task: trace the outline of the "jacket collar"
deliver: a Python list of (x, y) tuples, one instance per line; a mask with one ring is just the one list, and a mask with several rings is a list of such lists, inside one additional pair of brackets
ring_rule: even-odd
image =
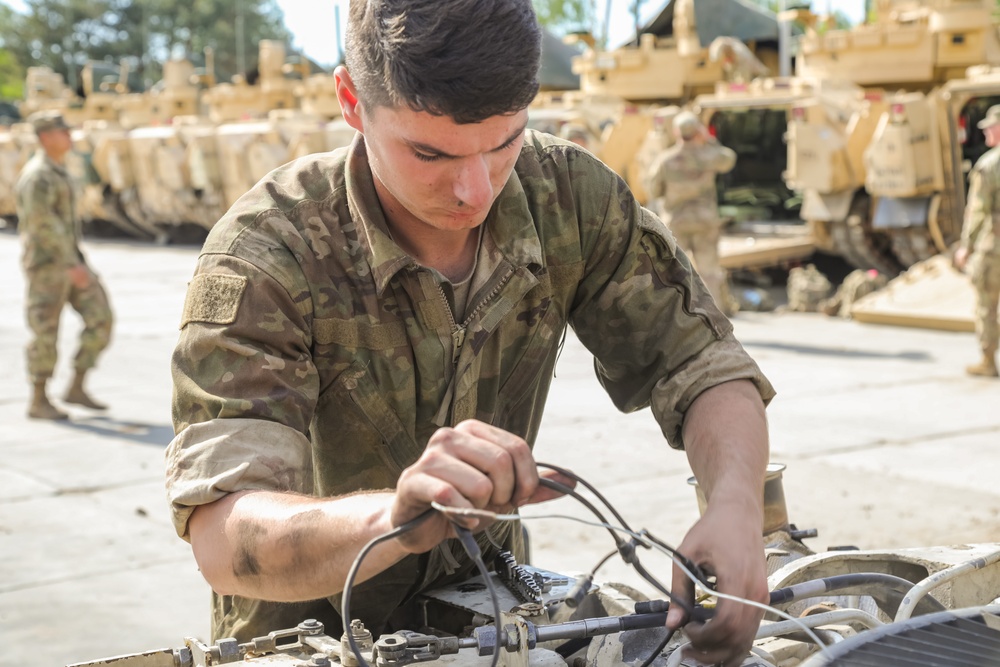
[[(347, 158), (345, 178), (350, 216), (359, 225), (359, 237), (367, 252), (378, 294), (382, 293), (394, 275), (404, 268), (416, 265), (416, 261), (402, 250), (391, 238), (381, 205), (376, 191), (363, 136), (359, 132), (351, 145)], [(516, 166), (483, 223), (497, 248), (516, 267), (542, 264), (541, 245), (534, 220), (528, 207), (527, 197)], [(518, 163), (526, 158), (523, 151)]]

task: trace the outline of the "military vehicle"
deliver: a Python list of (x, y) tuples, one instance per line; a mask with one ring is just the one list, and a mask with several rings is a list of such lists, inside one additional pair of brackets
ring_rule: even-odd
[[(715, 90), (746, 91), (746, 81), (734, 81), (720, 88), (722, 79), (741, 79), (741, 68), (728, 67), (720, 56), (736, 42), (748, 55), (763, 62), (750, 69), (778, 70), (779, 25), (772, 13), (731, 0), (669, 0), (652, 20), (639, 28), (635, 42), (611, 51), (591, 49), (574, 61), (574, 70), (580, 74), (580, 92), (569, 106), (586, 116), (597, 100), (619, 99), (617, 111), (603, 113), (599, 125), (589, 125), (598, 139), (589, 148), (624, 178), (640, 202), (647, 203), (645, 176), (655, 156), (674, 142), (669, 123), (681, 106), (715, 97)], [(724, 145), (731, 139), (741, 154), (735, 172), (720, 177), (720, 196), (724, 214), (738, 217), (746, 223), (752, 218), (795, 220), (798, 209), (793, 195), (781, 181), (781, 169), (768, 154), (783, 154), (781, 110), (763, 109), (752, 114), (741, 114), (742, 107), (722, 108), (734, 102), (733, 95), (719, 95), (725, 99), (714, 112), (704, 115)], [(722, 264), (727, 268), (755, 268), (807, 257), (814, 249), (804, 234), (787, 226), (764, 229), (758, 223), (753, 229), (732, 230), (722, 239)]]
[(796, 71), (806, 77), (848, 80), (867, 89), (853, 107), (832, 113), (819, 99), (806, 99), (789, 109), (786, 184), (804, 197), (800, 216), (810, 224), (818, 246), (838, 253), (859, 268), (875, 268), (891, 275), (945, 249), (958, 238), (968, 167), (984, 151), (982, 135), (970, 122), (982, 117), (992, 98), (989, 65), (1000, 65), (1000, 41), (992, 15), (993, 3), (983, 0), (929, 0), (925, 2), (886, 0), (878, 2), (878, 21), (850, 29), (818, 32), (812, 19), (806, 20), (812, 28), (802, 37)]
[(730, 220), (727, 230), (730, 237), (752, 239), (752, 244), (768, 250), (765, 256), (776, 264), (804, 259), (816, 250), (815, 236), (802, 220), (803, 196), (788, 179), (796, 166), (786, 159), (787, 151), (785, 144), (789, 116), (793, 109), (805, 108), (810, 103), (826, 116), (845, 118), (864, 92), (858, 87), (849, 83), (793, 77), (789, 78), (760, 78), (747, 83), (720, 83), (714, 94), (699, 96), (692, 105), (713, 135), (737, 154), (736, 168), (718, 177), (718, 201), (721, 215)]
[[(50, 108), (61, 110), (73, 129), (74, 150), (68, 157), (68, 167), (81, 185), (79, 213), (86, 221), (109, 222), (128, 235), (165, 241), (191, 227), (209, 230), (228, 207), (270, 169), (307, 153), (330, 150), (349, 143), (354, 133), (340, 119), (332, 76), (303, 71), (303, 62), (289, 63), (282, 43), (263, 39), (253, 82), (239, 76), (231, 83), (212, 86), (212, 53), (206, 52), (206, 76), (199, 76), (190, 60), (176, 58), (164, 63), (164, 78), (145, 93), (128, 93), (126, 68), (122, 67), (116, 81), (95, 81), (94, 68), (84, 68), (84, 98), (80, 98), (64, 84), (61, 76), (45, 68), (29, 69), (24, 113)], [(14, 218), (13, 186), (21, 166), (37, 144), (27, 125), (0, 132), (0, 216)]]
[(0, 219), (13, 224), (16, 217), (16, 203), (14, 195), (14, 187), (16, 183), (21, 169), (33, 152), (36, 145), (36, 138), (32, 126), (22, 123), (15, 123), (8, 128), (0, 130)]
[[(517, 563), (509, 553), (501, 553), (491, 569), (467, 581), (423, 594), (420, 601), (421, 617), (412, 627), (376, 637), (356, 618), (346, 627), (326, 627), (316, 620), (304, 619), (295, 627), (278, 629), (244, 643), (224, 638), (211, 645), (189, 637), (182, 646), (76, 664), (70, 667), (204, 667), (230, 663), (314, 667), (373, 665), (385, 667), (423, 662), (441, 665), (518, 665), (571, 666), (654, 665), (658, 667), (697, 664), (683, 654), (689, 642), (683, 631), (671, 634), (664, 628), (668, 600), (650, 598), (632, 587), (611, 583), (593, 584), (599, 565), (589, 573), (569, 575)], [(771, 464), (765, 484), (763, 529), (771, 597), (751, 651), (741, 663), (746, 667), (816, 667), (824, 665), (999, 665), (1000, 651), (1000, 543), (886, 550), (839, 549), (814, 554), (803, 541), (817, 531), (797, 529), (789, 520), (782, 484), (784, 466)], [(611, 525), (593, 505), (600, 525), (611, 527), (617, 551), (665, 595), (667, 591), (641, 560), (651, 550), (668, 555), (695, 580), (703, 594), (691, 614), (709, 620), (720, 597), (697, 567), (647, 531), (629, 529), (620, 513), (608, 506), (619, 522)], [(350, 619), (348, 591), (345, 617)]]
[(719, 37), (735, 35), (754, 44), (757, 55), (772, 65), (776, 57), (777, 24), (769, 13), (733, 0), (668, 0), (657, 15), (637, 30), (637, 40), (615, 49), (599, 49), (588, 39), (588, 49), (573, 59), (572, 69), (579, 77), (579, 90), (541, 95), (529, 111), (533, 126), (559, 135), (563, 125), (582, 125), (592, 139), (587, 147), (625, 179), (641, 202), (646, 200), (644, 173), (651, 159), (652, 147), (672, 142), (671, 134), (662, 131), (663, 125), (677, 111), (675, 107), (688, 101), (699, 93), (710, 91), (724, 75), (722, 62), (710, 58), (709, 47)]

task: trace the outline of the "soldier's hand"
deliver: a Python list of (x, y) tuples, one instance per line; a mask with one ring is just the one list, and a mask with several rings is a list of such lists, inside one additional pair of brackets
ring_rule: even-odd
[[(483, 509), (498, 513), (508, 513), (518, 506), (554, 498), (560, 494), (539, 485), (539, 474), (529, 447), (522, 438), (480, 421), (470, 420), (451, 428), (441, 428), (432, 435), (421, 457), (401, 474), (391, 512), (392, 525), (398, 526), (416, 517), (427, 509), (432, 501), (448, 507)], [(422, 553), (454, 534), (449, 518), (437, 513), (416, 529), (400, 537), (400, 543), (412, 553)], [(469, 517), (460, 520), (469, 529), (483, 529), (489, 521)], [(572, 487), (572, 481), (546, 472), (546, 476), (555, 477), (557, 481)]]
[(86, 289), (90, 284), (92, 279), (91, 274), (87, 266), (83, 264), (77, 264), (68, 270), (71, 283), (76, 289)]
[(961, 245), (955, 252), (953, 256), (952, 263), (955, 268), (963, 272), (968, 261), (969, 253), (969, 249)]
[[(715, 574), (719, 592), (763, 603), (768, 601), (765, 557), (760, 528), (760, 516), (739, 503), (733, 503), (710, 505), (702, 519), (693, 526), (677, 550), (698, 565), (707, 574)], [(763, 610), (731, 600), (722, 599), (718, 604), (713, 618), (703, 623), (689, 623), (683, 628), (691, 643), (686, 653), (704, 664), (722, 664), (728, 667), (739, 665), (747, 655), (763, 614)], [(671, 591), (693, 604), (695, 595), (694, 584), (675, 564)], [(678, 628), (688, 620), (681, 606), (673, 605), (668, 612), (667, 627)]]

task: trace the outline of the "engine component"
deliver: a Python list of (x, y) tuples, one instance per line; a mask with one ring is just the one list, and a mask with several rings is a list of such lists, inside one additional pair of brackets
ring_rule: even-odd
[(1000, 665), (1000, 605), (940, 612), (886, 625), (843, 641), (828, 649), (829, 657), (820, 655), (804, 663), (802, 667), (863, 667), (871, 665), (892, 665), (896, 667), (921, 667), (928, 665), (943, 667), (991, 667)]

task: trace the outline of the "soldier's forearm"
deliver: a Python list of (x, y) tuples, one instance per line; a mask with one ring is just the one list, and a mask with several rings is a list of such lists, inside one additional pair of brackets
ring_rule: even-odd
[[(189, 520), (190, 536), (195, 557), (204, 577), (216, 592), (265, 600), (289, 602), (317, 599), (341, 592), (349, 570), (360, 549), (374, 537), (390, 530), (389, 513), (393, 496), (388, 493), (361, 494), (335, 499), (324, 499), (267, 491), (248, 491), (231, 494), (213, 503), (197, 508)], [(402, 559), (407, 553), (394, 540), (375, 548), (365, 561), (356, 582), (367, 579)]]
[(766, 418), (764, 405), (756, 388), (749, 380), (737, 380), (718, 385), (703, 392), (693, 403), (686, 414), (683, 430), (685, 446), (692, 469), (710, 503), (733, 500), (761, 510), (763, 483), (769, 452)]

